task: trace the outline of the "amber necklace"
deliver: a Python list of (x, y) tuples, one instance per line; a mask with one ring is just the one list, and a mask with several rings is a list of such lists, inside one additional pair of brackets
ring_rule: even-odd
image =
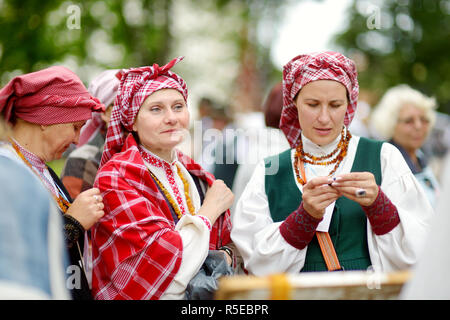
[[(23, 161), (39, 178), (45, 185), (47, 184), (43, 181), (43, 179), (35, 170), (32, 165), (21, 152), (19, 147), (11, 138), (9, 139), (14, 149), (19, 156)], [(50, 192), (57, 203), (60, 209), (62, 210), (63, 214), (65, 214), (70, 206), (70, 203), (66, 200), (65, 200), (59, 193), (57, 197), (53, 192)]]
[[(347, 154), (349, 142), (352, 136), (349, 130), (345, 131), (345, 126), (341, 133), (341, 139), (338, 144), (336, 148), (330, 153), (324, 156), (316, 157), (308, 153), (304, 152), (303, 147), (302, 138), (296, 148), (293, 165), (295, 170), (297, 181), (303, 186), (306, 182), (306, 176), (304, 172), (304, 162), (309, 164), (326, 166), (334, 163), (335, 165), (333, 169), (329, 172), (328, 177), (334, 174), (342, 161)], [(299, 169), (299, 165), (302, 169), (303, 178), (300, 174)], [(327, 160), (336, 155), (338, 156), (331, 160)]]
[[(178, 219), (181, 219), (182, 215), (183, 215), (179, 207), (168, 191), (163, 185), (159, 179), (149, 170), (150, 173), (160, 188), (161, 189), (177, 215)], [(191, 215), (195, 215), (195, 209), (192, 203), (189, 193), (189, 186), (188, 182), (183, 175), (178, 165), (176, 165), (178, 174), (183, 183), (184, 188), (184, 192), (189, 212)]]

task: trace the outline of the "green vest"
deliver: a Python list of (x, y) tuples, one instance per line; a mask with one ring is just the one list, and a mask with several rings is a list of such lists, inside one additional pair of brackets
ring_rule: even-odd
[[(364, 212), (359, 204), (345, 197), (341, 197), (336, 201), (329, 229), (329, 233), (341, 265), (346, 270), (366, 270), (371, 264), (367, 242), (367, 220)], [(273, 222), (284, 221), (292, 212), (298, 208), (302, 200), (302, 195), (296, 184), (291, 159), (291, 148), (277, 155), (265, 159), (266, 170), (265, 183), (265, 189)], [(360, 137), (357, 150), (351, 172), (358, 172), (367, 171), (374, 174), (377, 184), (381, 185), (381, 175), (380, 154), (382, 142)], [(326, 271), (327, 269), (316, 237), (308, 244), (305, 264), (301, 271)], [(272, 174), (277, 163), (279, 167), (277, 172)]]

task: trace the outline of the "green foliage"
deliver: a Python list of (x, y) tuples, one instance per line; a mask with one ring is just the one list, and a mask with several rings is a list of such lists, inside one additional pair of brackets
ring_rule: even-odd
[(425, 0), (412, 0), (358, 1), (354, 0), (349, 16), (349, 23), (347, 29), (335, 37), (336, 43), (344, 48), (347, 54), (355, 58), (358, 63), (360, 84), (362, 88), (372, 90), (379, 97), (390, 87), (401, 83), (405, 83), (425, 93), (437, 97), (440, 112), (450, 113), (450, 62), (448, 55), (450, 48), (450, 1), (446, 0), (429, 1)]
[[(116, 0), (104, 1), (86, 0), (77, 2), (63, 1), (28, 1), (0, 0), (0, 73), (16, 70), (20, 73), (31, 72), (53, 63), (67, 59), (74, 59), (78, 65), (88, 64), (97, 66), (101, 68), (114, 68), (145, 65), (157, 61), (164, 62), (169, 49), (170, 39), (170, 0), (156, 0), (124, 1)], [(1, 78), (2, 83), (9, 79)]]

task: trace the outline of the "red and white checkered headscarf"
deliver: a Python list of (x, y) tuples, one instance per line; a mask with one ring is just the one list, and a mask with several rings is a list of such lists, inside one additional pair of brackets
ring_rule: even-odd
[(359, 89), (357, 78), (357, 72), (355, 64), (352, 60), (339, 53), (330, 51), (300, 55), (294, 58), (285, 65), (283, 69), (283, 108), (280, 123), (280, 128), (284, 133), (292, 148), (296, 147), (300, 138), (301, 132), (301, 128), (299, 122), (297, 108), (294, 99), (301, 88), (310, 82), (318, 80), (334, 80), (343, 84), (347, 90), (349, 101), (344, 120), (344, 124), (348, 127), (354, 117), (357, 105)]
[(182, 56), (172, 60), (167, 64), (161, 67), (157, 63), (152, 66), (147, 66), (123, 70), (118, 92), (114, 104), (109, 125), (104, 149), (101, 161), (101, 166), (107, 162), (115, 153), (120, 152), (126, 138), (126, 134), (132, 131), (132, 127), (139, 110), (147, 97), (156, 91), (163, 89), (169, 88), (178, 90), (183, 96), (186, 102), (188, 94), (186, 83), (180, 76), (170, 71), (173, 66), (184, 58)]
[(92, 111), (100, 111), (105, 109), (104, 105), (96, 98), (92, 97), (77, 75), (65, 67), (59, 66), (54, 66), (35, 72), (15, 77), (4, 87), (0, 91), (0, 111), (3, 115), (6, 121), (13, 122), (15, 118), (19, 118), (29, 122), (41, 125), (48, 125), (81, 121), (90, 119)]

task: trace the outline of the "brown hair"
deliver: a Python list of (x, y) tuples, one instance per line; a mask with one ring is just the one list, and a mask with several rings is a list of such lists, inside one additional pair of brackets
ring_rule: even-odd
[(280, 82), (275, 85), (271, 90), (263, 106), (264, 116), (265, 114), (265, 120), (266, 126), (275, 128), (279, 128), (279, 124), (281, 116), (281, 113), (283, 105), (283, 100), (282, 83)]

